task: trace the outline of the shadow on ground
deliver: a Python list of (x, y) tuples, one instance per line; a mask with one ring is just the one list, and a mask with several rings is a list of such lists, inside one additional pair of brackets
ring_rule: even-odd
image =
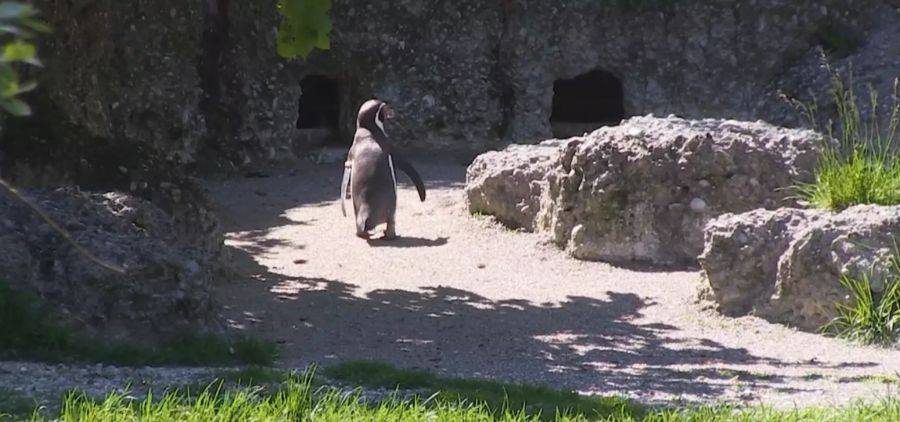
[[(562, 305), (537, 304), (522, 300), (493, 301), (467, 291), (445, 287), (424, 288), (420, 291), (394, 290), (375, 290), (361, 297), (355, 293), (356, 286), (333, 279), (286, 277), (257, 264), (248, 252), (232, 248), (233, 257), (255, 282), (245, 286), (248, 296), (266, 289), (269, 303), (229, 310), (230, 325), (263, 333), (272, 328), (268, 324), (282, 325), (277, 332), (290, 335), (273, 339), (290, 351), (291, 359), (280, 364), (300, 368), (312, 363), (326, 365), (360, 359), (385, 361), (400, 367), (422, 369), (453, 376), (493, 378), (506, 382), (544, 383), (554, 387), (601, 393), (661, 394), (716, 399), (742, 385), (752, 385), (756, 393), (769, 388), (784, 393), (804, 391), (788, 385), (786, 376), (730, 370), (725, 366), (762, 363), (777, 366), (804, 366), (795, 362), (785, 362), (752, 355), (746, 349), (727, 347), (704, 338), (690, 343), (667, 336), (677, 328), (666, 324), (638, 324), (631, 322), (653, 303), (636, 295), (609, 292), (605, 299), (571, 296)], [(702, 365), (704, 369), (680, 370), (672, 365)], [(812, 361), (807, 367), (822, 369), (827, 366)], [(283, 324), (290, 324), (292, 329), (285, 332)], [(865, 364), (849, 364), (845, 366), (869, 366)]]
[(432, 247), (441, 246), (447, 244), (448, 238), (446, 237), (439, 237), (435, 239), (429, 239), (417, 237), (409, 237), (401, 236), (395, 239), (389, 240), (380, 238), (370, 239), (367, 240), (368, 244), (373, 247), (388, 247), (403, 248), (426, 247)]
[[(821, 362), (789, 362), (756, 355), (743, 348), (729, 347), (706, 338), (679, 338), (676, 327), (664, 323), (644, 324), (636, 322), (656, 304), (647, 298), (631, 293), (606, 292), (605, 297), (568, 296), (562, 303), (536, 303), (524, 300), (493, 300), (465, 290), (415, 281), (418, 289), (382, 289), (359, 293), (357, 285), (334, 279), (288, 276), (256, 262), (277, 248), (311, 249), (270, 235), (274, 229), (289, 231), (291, 226), (325, 225), (344, 220), (291, 209), (331, 206), (337, 215), (341, 165), (324, 165), (307, 168), (290, 177), (271, 176), (264, 185), (248, 178), (217, 185), (215, 189), (234, 189), (226, 195), (216, 194), (220, 206), (230, 211), (223, 223), (229, 233), (231, 261), (240, 271), (240, 282), (227, 286), (226, 313), (231, 328), (263, 335), (280, 343), (284, 352), (282, 366), (303, 367), (312, 363), (326, 365), (360, 359), (384, 361), (403, 368), (418, 368), (452, 376), (492, 378), (507, 382), (541, 383), (585, 392), (627, 394), (638, 397), (668, 396), (713, 399), (740, 397), (745, 387), (754, 394), (769, 392), (792, 393), (807, 392), (803, 377), (735, 370), (728, 367), (760, 365), (814, 370), (877, 365), (873, 363), (825, 364)], [(464, 166), (417, 165), (430, 191), (459, 189), (464, 183)], [(397, 256), (398, 248), (428, 248), (444, 246), (457, 239), (408, 237), (401, 237), (395, 241), (371, 240), (369, 246), (380, 249), (385, 256)], [(430, 195), (435, 207), (455, 206), (455, 200)], [(444, 284), (454, 284), (452, 271), (436, 266), (443, 276)], [(290, 261), (294, 264), (307, 264), (303, 258)], [(434, 258), (432, 254), (410, 256)]]
[[(332, 207), (340, 197), (340, 186), (343, 169), (343, 164), (332, 164), (314, 165), (310, 164), (299, 168), (291, 174), (265, 176), (267, 188), (248, 188), (259, 185), (259, 177), (248, 177), (233, 179), (224, 183), (212, 181), (207, 183), (206, 188), (207, 192), (219, 199), (216, 210), (227, 230), (243, 234), (250, 232), (263, 237), (270, 228), (297, 225), (315, 224), (315, 220), (293, 220), (285, 216), (285, 211), (299, 206), (310, 207)], [(456, 188), (461, 188), (465, 183), (465, 168), (454, 165), (438, 164), (427, 162), (413, 162), (419, 172), (428, 191)], [(242, 215), (230, 218), (220, 210), (234, 208), (234, 201), (251, 201), (259, 204), (250, 215)], [(399, 187), (410, 187), (414, 186), (404, 173), (397, 180)], [(308, 180), (325, 181), (334, 189), (323, 189), (319, 184), (303, 183)], [(346, 201), (348, 219), (353, 217), (352, 202)], [(241, 192), (241, 195), (226, 195), (221, 191), (230, 189)], [(340, 208), (335, 206), (335, 212), (340, 214)], [(408, 240), (405, 244), (410, 244), (414, 240)], [(434, 199), (433, 195), (425, 201)]]

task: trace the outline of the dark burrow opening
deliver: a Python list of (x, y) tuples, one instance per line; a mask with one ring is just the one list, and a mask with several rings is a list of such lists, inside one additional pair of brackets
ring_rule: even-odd
[(308, 147), (314, 147), (326, 145), (331, 146), (341, 144), (338, 132), (340, 117), (340, 82), (336, 79), (321, 75), (308, 75), (300, 81), (301, 93), (298, 106), (298, 117), (295, 125), (301, 137), (300, 142)]
[(550, 122), (554, 137), (565, 137), (578, 136), (602, 126), (617, 125), (625, 117), (623, 88), (620, 80), (611, 73), (598, 69), (582, 74), (570, 79), (560, 79), (555, 81)]

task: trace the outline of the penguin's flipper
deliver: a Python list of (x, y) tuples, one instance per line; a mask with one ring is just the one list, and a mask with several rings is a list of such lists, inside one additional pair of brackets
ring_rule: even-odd
[(341, 188), (340, 198), (341, 206), (341, 210), (344, 217), (347, 216), (344, 203), (347, 197), (348, 193), (348, 186), (350, 182), (351, 170), (350, 166), (345, 166), (342, 179)]
[(419, 195), (420, 201), (424, 201), (426, 197), (426, 190), (423, 182), (419, 174), (407, 160), (401, 155), (395, 152), (392, 154), (393, 158), (393, 164), (409, 176), (415, 185)]

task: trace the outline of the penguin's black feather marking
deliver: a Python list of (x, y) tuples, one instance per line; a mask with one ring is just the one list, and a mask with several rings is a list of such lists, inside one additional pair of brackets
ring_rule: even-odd
[(411, 180), (415, 185), (419, 195), (420, 201), (424, 201), (426, 197), (426, 190), (423, 182), (419, 174), (411, 164), (401, 155), (397, 153), (396, 149), (393, 150), (392, 155), (395, 166), (403, 171)]

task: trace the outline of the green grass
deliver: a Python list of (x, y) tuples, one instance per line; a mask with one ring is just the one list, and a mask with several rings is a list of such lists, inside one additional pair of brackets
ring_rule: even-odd
[(867, 344), (872, 344), (888, 346), (896, 343), (900, 337), (900, 251), (895, 244), (893, 254), (890, 259), (890, 266), (891, 270), (884, 281), (884, 289), (880, 292), (874, 292), (867, 273), (858, 278), (851, 277), (845, 274), (840, 275), (840, 283), (850, 291), (852, 302), (848, 304), (836, 304), (837, 316), (822, 327), (821, 331), (835, 335), (842, 338)]
[[(900, 400), (889, 399), (867, 404), (858, 402), (846, 407), (794, 409), (782, 410), (757, 406), (740, 409), (725, 406), (661, 410), (645, 408), (636, 413), (622, 407), (612, 413), (594, 416), (576, 413), (553, 416), (528, 411), (508, 400), (497, 405), (482, 401), (441, 400), (432, 397), (401, 401), (396, 395), (378, 403), (366, 403), (356, 394), (347, 394), (333, 387), (314, 388), (312, 371), (302, 375), (292, 374), (284, 379), (283, 387), (271, 393), (262, 393), (260, 389), (249, 387), (226, 390), (216, 383), (193, 394), (183, 390), (170, 392), (158, 397), (151, 396), (142, 400), (131, 399), (127, 393), (113, 393), (102, 399), (94, 399), (75, 392), (65, 397), (57, 417), (37, 415), (31, 420), (24, 416), (17, 420), (74, 422), (79, 421), (115, 422), (123, 421), (297, 421), (339, 422), (352, 421), (435, 422), (495, 421), (514, 422), (536, 422), (542, 420), (565, 422), (601, 421), (606, 422), (716, 422), (720, 421), (771, 422), (867, 421), (875, 422), (900, 420)], [(423, 373), (403, 374), (380, 369), (368, 371), (379, 374), (375, 379), (398, 378), (421, 385), (432, 384), (436, 379)], [(515, 390), (516, 386), (507, 386), (507, 390)], [(20, 414), (28, 415), (23, 406)]]
[(35, 401), (17, 392), (11, 390), (0, 388), (0, 422), (12, 421), (25, 419), (31, 416), (37, 405)]
[[(42, 422), (95, 421), (99, 422), (142, 421), (393, 421), (399, 422), (480, 421), (528, 422), (547, 421), (570, 422), (636, 422), (723, 421), (766, 422), (784, 421), (803, 422), (823, 421), (836, 422), (865, 420), (875, 422), (900, 420), (900, 400), (890, 398), (870, 403), (858, 402), (846, 407), (791, 409), (782, 410), (760, 406), (741, 408), (718, 406), (671, 409), (657, 409), (630, 404), (596, 407), (597, 403), (627, 403), (622, 399), (591, 399), (545, 388), (521, 385), (506, 385), (484, 381), (440, 378), (425, 372), (401, 370), (373, 362), (357, 362), (328, 368), (326, 372), (349, 381), (373, 387), (394, 385), (432, 390), (438, 393), (405, 400), (394, 395), (376, 403), (363, 401), (358, 390), (350, 395), (335, 387), (316, 387), (314, 372), (284, 373), (264, 368), (249, 368), (223, 373), (210, 385), (198, 388), (187, 387), (138, 400), (126, 393), (112, 393), (103, 398), (92, 398), (74, 390), (64, 397), (58, 414), (51, 416), (48, 411), (32, 416), (35, 401), (0, 390), (0, 412), (12, 415), (0, 420)], [(596, 411), (580, 412), (569, 406), (575, 400), (592, 405)], [(260, 383), (280, 383), (279, 388), (270, 391), (255, 387)], [(226, 390), (222, 381), (236, 381), (245, 386)], [(453, 391), (462, 397), (442, 399), (441, 392)], [(508, 398), (495, 401), (493, 395), (499, 391)], [(544, 406), (532, 406), (531, 400), (544, 401)], [(516, 396), (530, 400), (526, 404), (517, 402)]]
[(881, 384), (895, 384), (900, 383), (900, 376), (894, 375), (875, 374), (873, 375), (865, 375), (846, 377), (839, 378), (838, 381), (843, 383), (858, 382)]
[(825, 52), (835, 58), (843, 58), (848, 56), (857, 50), (861, 44), (863, 39), (859, 34), (841, 25), (834, 22), (828, 22), (820, 27), (813, 36), (813, 40), (816, 44), (820, 45)]
[(81, 362), (102, 363), (133, 366), (154, 365), (216, 365), (239, 364), (270, 365), (277, 353), (275, 343), (244, 337), (231, 341), (216, 335), (186, 333), (174, 336), (157, 348), (151, 349), (132, 344), (114, 343), (90, 338), (76, 333), (53, 316), (53, 312), (41, 304), (33, 295), (11, 288), (4, 283), (0, 283), (0, 359), (23, 359), (56, 362)]
[(384, 363), (367, 361), (354, 361), (322, 369), (323, 375), (336, 380), (361, 386), (424, 390), (426, 396), (436, 395), (435, 399), (448, 403), (484, 403), (493, 409), (502, 409), (504, 404), (515, 409), (526, 409), (529, 414), (539, 413), (550, 417), (558, 411), (567, 414), (595, 417), (622, 413), (632, 415), (640, 414), (643, 408), (629, 401), (619, 398), (589, 398), (573, 392), (565, 392), (541, 386), (512, 384), (505, 384), (489, 381), (439, 377), (428, 372), (423, 371), (399, 369)]
[[(796, 102), (812, 125), (828, 135), (829, 139), (838, 139), (837, 144), (826, 143), (818, 161), (814, 182), (798, 184), (795, 188), (801, 199), (813, 207), (838, 211), (857, 204), (900, 205), (900, 155), (897, 151), (898, 131), (900, 124), (900, 102), (896, 102), (890, 110), (888, 128), (880, 127), (878, 116), (879, 104), (877, 93), (870, 88), (869, 104), (870, 108), (870, 118), (864, 121), (861, 114), (857, 98), (852, 91), (852, 74), (846, 87), (840, 76), (832, 72), (832, 95), (835, 103), (838, 121), (836, 125), (832, 120), (823, 125), (818, 119), (816, 104), (808, 105)], [(900, 83), (895, 80), (895, 98), (900, 92)]]
[(290, 374), (271, 368), (255, 366), (234, 370), (223, 371), (217, 374), (216, 379), (227, 382), (233, 382), (240, 385), (249, 386), (261, 386), (267, 384), (271, 384), (284, 382), (289, 379)]

